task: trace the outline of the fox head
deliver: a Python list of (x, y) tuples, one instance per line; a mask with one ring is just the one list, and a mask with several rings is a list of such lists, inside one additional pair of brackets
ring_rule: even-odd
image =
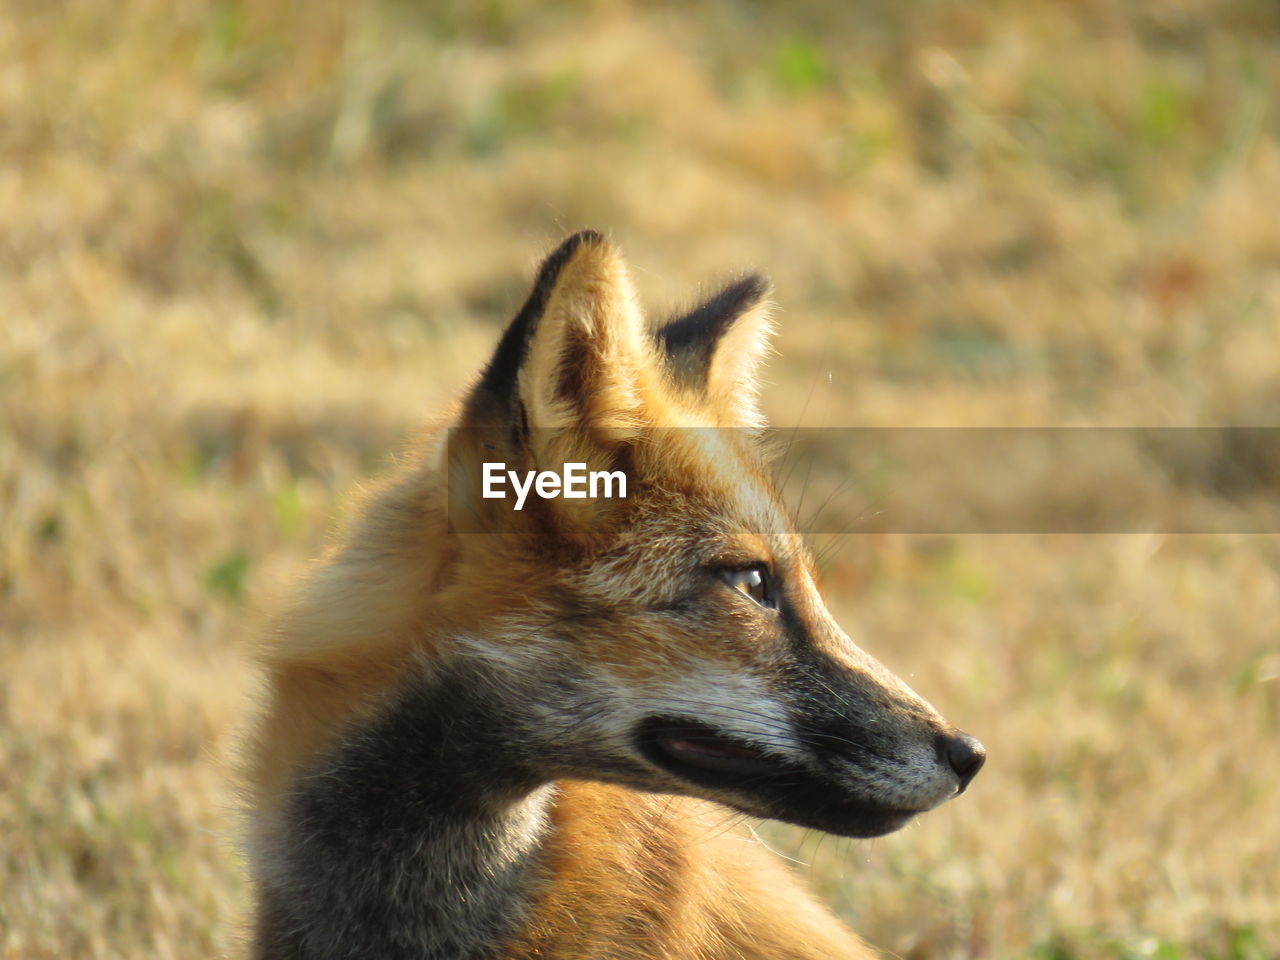
[[(450, 556), (433, 608), (446, 664), (465, 675), (507, 723), (510, 761), (537, 779), (591, 779), (715, 800), (746, 813), (854, 836), (882, 835), (963, 790), (984, 761), (982, 745), (948, 725), (927, 703), (851, 641), (830, 616), (819, 593), (812, 558), (778, 500), (756, 441), (755, 371), (770, 334), (766, 282), (754, 275), (738, 280), (686, 315), (651, 331), (644, 324), (620, 256), (601, 235), (587, 231), (570, 237), (543, 263), (534, 287), (464, 404), (436, 465), (448, 475), (449, 515), (462, 522), (448, 535)], [(522, 509), (480, 495), (482, 466), (495, 460), (516, 471), (561, 470), (568, 461), (626, 474), (627, 497), (619, 499), (529, 499)]]

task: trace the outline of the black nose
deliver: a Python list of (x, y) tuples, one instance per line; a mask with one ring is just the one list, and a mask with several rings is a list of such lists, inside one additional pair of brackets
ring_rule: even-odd
[(982, 744), (975, 738), (966, 734), (957, 732), (953, 735), (941, 738), (938, 751), (950, 765), (959, 778), (958, 792), (963, 792), (984, 764), (986, 757), (986, 751)]

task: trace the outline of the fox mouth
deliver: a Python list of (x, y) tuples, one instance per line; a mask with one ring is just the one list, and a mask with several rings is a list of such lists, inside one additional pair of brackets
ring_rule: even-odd
[(723, 735), (711, 727), (689, 721), (675, 721), (653, 718), (642, 724), (638, 737), (641, 750), (651, 762), (684, 778), (711, 786), (741, 786), (762, 778), (772, 778), (788, 771), (789, 765), (752, 744)]
[[(850, 837), (873, 837), (896, 831), (923, 810), (900, 809), (852, 795), (807, 765), (779, 757), (750, 742), (732, 737), (697, 721), (654, 717), (640, 724), (635, 739), (642, 754), (656, 766), (690, 784), (710, 790), (709, 797), (723, 801), (749, 815), (777, 819)], [(733, 799), (723, 797), (726, 790)]]

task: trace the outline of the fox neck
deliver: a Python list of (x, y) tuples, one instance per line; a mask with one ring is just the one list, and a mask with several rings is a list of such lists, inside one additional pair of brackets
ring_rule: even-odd
[(379, 717), (352, 733), (295, 785), (287, 802), (278, 844), (267, 852), (258, 919), (259, 960), (326, 957), (437, 960), (479, 957), (514, 933), (539, 884), (538, 853), (546, 834), (554, 788), (521, 771), (506, 754), (509, 741), (485, 697), (459, 680), (441, 676), (405, 689)]

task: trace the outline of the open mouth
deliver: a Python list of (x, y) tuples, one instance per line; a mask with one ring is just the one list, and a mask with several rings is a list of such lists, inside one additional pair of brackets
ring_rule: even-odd
[(923, 811), (894, 808), (846, 793), (819, 773), (798, 763), (769, 753), (755, 744), (726, 735), (709, 726), (690, 720), (655, 717), (646, 720), (637, 728), (636, 741), (641, 751), (652, 763), (687, 782), (720, 791), (728, 790), (751, 801), (747, 806), (732, 805), (752, 815), (770, 817), (847, 836), (870, 837), (892, 832)]
[(748, 742), (728, 737), (708, 726), (685, 720), (668, 720), (661, 718), (651, 718), (642, 724), (637, 735), (639, 746), (651, 762), (693, 782), (722, 787), (757, 785), (796, 770), (793, 766)]

